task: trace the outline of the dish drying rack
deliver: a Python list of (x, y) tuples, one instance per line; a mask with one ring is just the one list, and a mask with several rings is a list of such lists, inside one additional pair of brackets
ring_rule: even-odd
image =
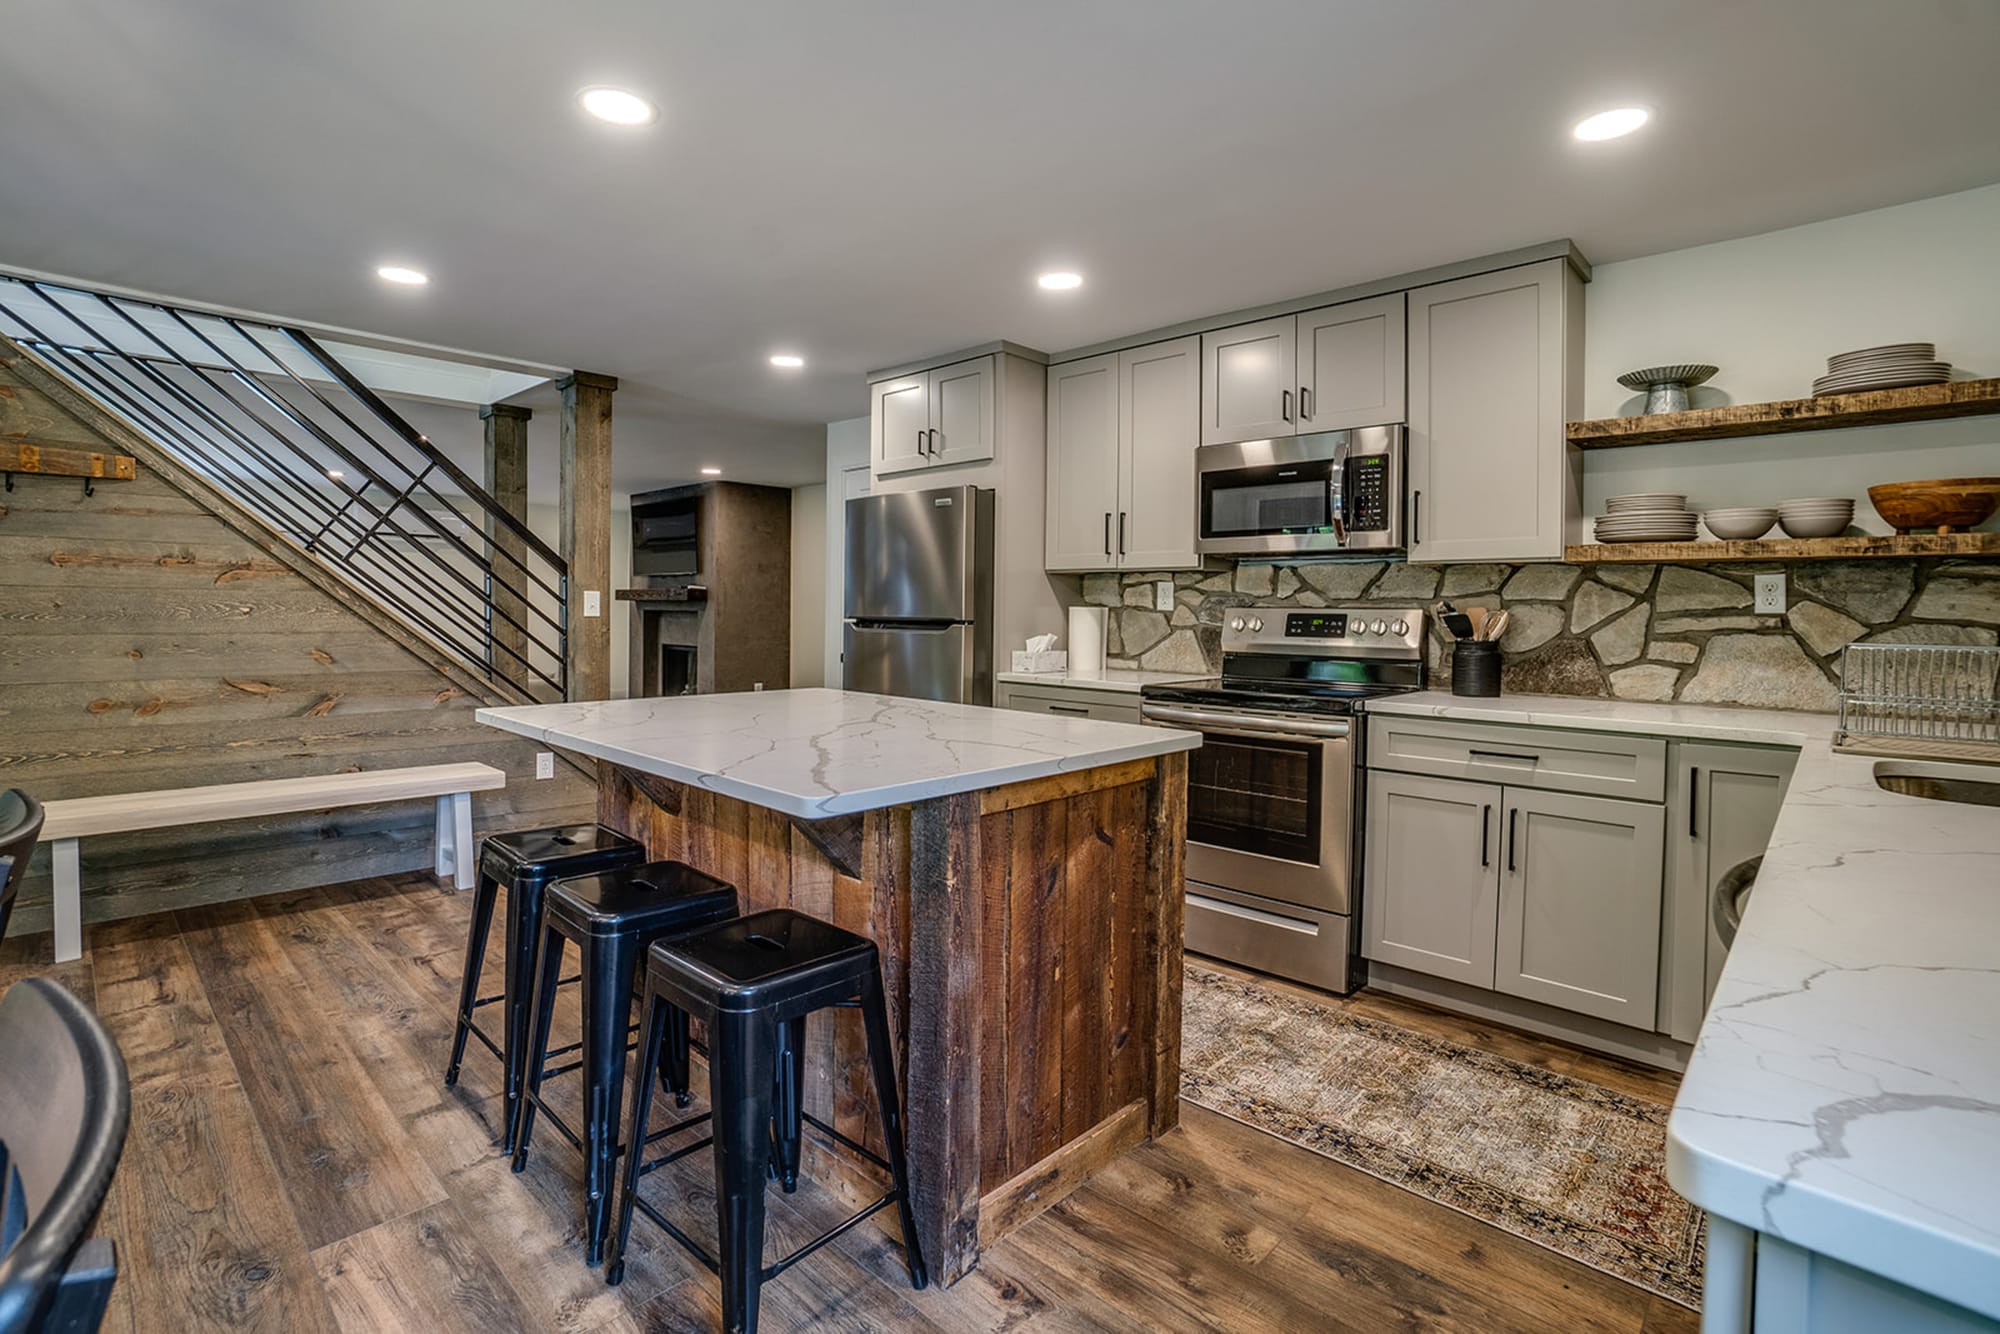
[(1833, 747), (1838, 751), (1879, 755), (1961, 758), (2000, 764), (2000, 647), (1856, 644), (1842, 650), (1839, 718)]

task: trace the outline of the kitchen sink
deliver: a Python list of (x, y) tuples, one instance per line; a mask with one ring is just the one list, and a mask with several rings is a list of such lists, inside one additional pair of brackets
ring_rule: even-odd
[(1891, 762), (1878, 762), (1874, 768), (1876, 785), (1886, 791), (1931, 800), (2000, 808), (2000, 768), (1978, 765), (1967, 765)]

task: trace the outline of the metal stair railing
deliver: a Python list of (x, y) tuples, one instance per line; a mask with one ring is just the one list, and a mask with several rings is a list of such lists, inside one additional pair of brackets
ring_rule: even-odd
[(535, 698), (567, 697), (568, 578), (566, 562), (309, 334), (295, 327), (0, 273), (0, 331), (131, 426), (398, 617), (465, 667)]

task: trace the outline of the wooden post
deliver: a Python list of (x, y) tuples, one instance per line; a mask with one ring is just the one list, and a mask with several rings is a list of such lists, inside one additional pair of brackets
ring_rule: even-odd
[[(504, 525), (489, 519), (486, 532), (493, 547), (493, 614), (490, 625), (488, 659), (497, 674), (524, 687), (534, 679), (526, 669), (528, 610), (524, 595), (530, 586), (525, 567), (526, 544)], [(485, 425), (485, 489), (505, 512), (525, 524), (527, 513), (527, 423), (532, 414), (529, 408), (497, 402), (479, 409)]]
[[(601, 700), (609, 696), (611, 590), (610, 577), (612, 395), (619, 383), (612, 377), (578, 371), (558, 382), (563, 396), (560, 435), (561, 529), (560, 550), (568, 564), (569, 596), (568, 639), (568, 699)], [(592, 593), (599, 613), (594, 617), (583, 614)]]
[(1181, 1049), (1188, 758), (1185, 752), (1160, 756), (1156, 776), (1148, 791), (1146, 824), (1149, 843), (1147, 863), (1148, 931), (1147, 952), (1153, 966), (1150, 1040), (1153, 1048), (1148, 1091), (1151, 1134), (1156, 1137), (1178, 1126)]

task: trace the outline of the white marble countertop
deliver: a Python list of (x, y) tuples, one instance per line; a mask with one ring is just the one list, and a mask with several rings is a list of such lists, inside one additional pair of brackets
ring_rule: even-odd
[(1837, 754), (1830, 747), (1834, 719), (1820, 715), (1536, 697), (1471, 700), (1431, 692), (1369, 704), (1376, 711), (1801, 746), (1800, 759), (1751, 898), (1679, 1091), (1669, 1125), (1668, 1175), (1676, 1189), (1709, 1211), (2000, 1320), (2000, 810), (1888, 793), (1875, 784), (1877, 765), (1921, 767), (1926, 763)]
[(804, 689), (478, 709), (479, 722), (624, 766), (704, 788), (801, 818), (814, 819), (891, 806), (1196, 748), (1198, 732), (824, 689)]
[(1183, 672), (1148, 671), (1133, 669), (1108, 668), (1096, 673), (1048, 672), (1002, 672), (995, 674), (998, 681), (1016, 684), (1038, 685), (1058, 688), (1089, 689), (1135, 693), (1145, 686), (1165, 683), (1205, 679), (1206, 675), (1193, 675)]

